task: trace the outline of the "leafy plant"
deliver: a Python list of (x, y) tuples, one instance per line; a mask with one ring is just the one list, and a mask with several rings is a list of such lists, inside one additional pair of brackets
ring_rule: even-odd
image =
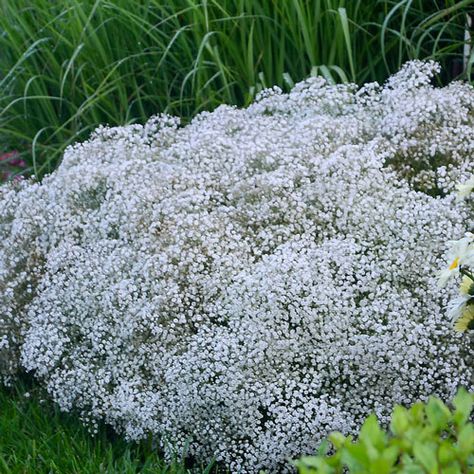
[[(295, 463), (300, 474), (330, 474), (343, 473), (346, 468), (350, 474), (387, 474), (396, 473), (425, 474), (457, 474), (474, 472), (474, 425), (469, 420), (474, 404), (474, 394), (468, 393), (465, 389), (461, 389), (456, 396), (451, 409), (436, 397), (431, 397), (427, 403), (417, 403), (408, 409), (398, 405), (394, 408), (388, 433), (381, 428), (375, 415), (369, 416), (361, 427), (357, 441), (350, 436), (346, 437), (338, 432), (332, 433), (326, 442), (322, 444), (318, 455), (303, 457)], [(333, 447), (333, 454), (328, 454), (330, 443)]]

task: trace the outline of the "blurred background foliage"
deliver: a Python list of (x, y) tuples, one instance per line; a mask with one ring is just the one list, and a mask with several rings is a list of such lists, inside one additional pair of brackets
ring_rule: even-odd
[[(180, 116), (185, 123), (201, 110), (211, 110), (222, 103), (247, 105), (261, 88), (277, 85), (287, 91), (294, 83), (314, 74), (322, 75), (332, 82), (352, 82), (383, 81), (406, 61), (415, 58), (433, 58), (442, 64), (444, 73), (440, 82), (469, 77), (473, 58), (465, 47), (467, 17), (474, 11), (474, 0), (401, 0), (199, 0), (65, 0), (61, 2), (41, 0), (0, 0), (0, 171), (7, 166), (41, 176), (53, 170), (67, 145), (87, 137), (100, 122), (113, 125), (144, 121), (151, 115), (162, 112)], [(4, 173), (4, 179), (16, 173)]]

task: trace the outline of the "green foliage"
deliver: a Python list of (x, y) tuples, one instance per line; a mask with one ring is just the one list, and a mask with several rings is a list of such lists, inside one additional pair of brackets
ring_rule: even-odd
[[(0, 388), (0, 473), (5, 474), (101, 474), (185, 474), (191, 472), (185, 465), (184, 460), (178, 457), (169, 464), (163, 461), (149, 442), (138, 444), (130, 444), (104, 426), (100, 427), (98, 433), (93, 437), (74, 415), (68, 415), (60, 412), (57, 406), (46, 400), (39, 401), (45, 396), (39, 388), (27, 381), (19, 383), (12, 389)], [(211, 464), (205, 469), (196, 469), (192, 471), (207, 474), (214, 472)]]
[(34, 173), (39, 176), (53, 170), (66, 146), (85, 137), (101, 122), (113, 125), (144, 121), (152, 114), (166, 112), (183, 117), (185, 121), (201, 110), (212, 109), (222, 102), (243, 105), (249, 103), (261, 88), (278, 85), (285, 89), (311, 74), (323, 75), (331, 81), (382, 81), (408, 59), (429, 58), (439, 61), (451, 76), (463, 70), (452, 66), (462, 62), (465, 16), (474, 4), (474, 0), (400, 0), (347, 1), (343, 0), (176, 0), (169, 2), (154, 0), (66, 0), (62, 2), (15, 0), (0, 0), (0, 152), (18, 149)]
[(462, 388), (453, 401), (453, 409), (448, 408), (439, 398), (431, 397), (426, 404), (418, 403), (408, 409), (397, 405), (392, 412), (389, 434), (382, 430), (375, 415), (369, 416), (361, 427), (357, 441), (336, 432), (331, 434), (328, 439), (334, 448), (332, 454), (328, 454), (329, 442), (323, 443), (317, 456), (305, 456), (295, 463), (300, 474), (333, 474), (345, 472), (345, 467), (351, 474), (389, 474), (393, 473), (408, 474), (457, 474), (474, 472), (474, 425), (469, 420), (474, 404), (474, 394), (470, 394)]

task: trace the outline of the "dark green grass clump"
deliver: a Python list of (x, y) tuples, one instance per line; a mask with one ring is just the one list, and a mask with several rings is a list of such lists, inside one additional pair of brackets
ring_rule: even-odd
[(173, 462), (166, 464), (153, 447), (151, 442), (136, 444), (128, 443), (105, 426), (100, 427), (98, 433), (93, 437), (74, 415), (61, 413), (56, 405), (45, 399), (45, 395), (40, 388), (34, 385), (28, 380), (23, 380), (11, 388), (0, 387), (0, 474), (139, 474), (164, 474), (211, 473), (212, 465), (205, 469), (195, 468), (191, 471), (183, 459), (177, 456)]
[(53, 170), (66, 146), (85, 137), (102, 122), (112, 125), (146, 121), (153, 113), (164, 112), (180, 116), (186, 121), (202, 110), (211, 110), (222, 102), (240, 105), (249, 104), (260, 89), (277, 85), (286, 90), (311, 74), (324, 75), (329, 81), (362, 83), (376, 80), (382, 82), (408, 60), (425, 58), (439, 61), (449, 80), (470, 69), (471, 63), (463, 69), (463, 46), (467, 14), (473, 11), (474, 0), (371, 0), (175, 0), (168, 2), (156, 0), (67, 0), (60, 2), (17, 0), (0, 0), (0, 154), (17, 150), (38, 177)]

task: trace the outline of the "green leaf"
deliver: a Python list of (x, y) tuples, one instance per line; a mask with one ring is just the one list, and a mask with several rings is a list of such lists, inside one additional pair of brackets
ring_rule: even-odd
[(471, 412), (472, 412), (474, 404), (474, 395), (469, 393), (465, 388), (461, 388), (458, 392), (453, 401), (453, 404), (455, 408), (454, 417), (454, 422), (458, 428), (465, 424), (469, 418)]
[(382, 451), (386, 443), (386, 437), (385, 433), (381, 430), (376, 416), (372, 413), (365, 421), (361, 428), (359, 438), (368, 448), (371, 446), (375, 447), (378, 451)]
[(436, 431), (440, 431), (446, 428), (451, 418), (451, 413), (447, 406), (440, 400), (438, 398), (430, 397), (425, 410), (428, 420), (430, 424)]
[(325, 438), (320, 444), (317, 449), (316, 452), (317, 456), (326, 456), (329, 450), (329, 443)]
[(346, 446), (342, 453), (342, 457), (341, 458), (344, 464), (352, 471), (356, 472), (360, 472), (364, 469), (368, 470), (370, 466), (370, 460), (366, 449), (364, 445), (360, 444), (351, 444)]
[(456, 459), (456, 450), (453, 446), (451, 441), (447, 440), (441, 441), (438, 451), (438, 458), (441, 466), (446, 466)]
[(460, 464), (456, 462), (446, 467), (443, 467), (441, 472), (444, 474), (462, 474), (462, 470)]
[(370, 474), (390, 474), (391, 468), (392, 468), (392, 464), (386, 459), (382, 458), (379, 458), (371, 462), (370, 469)]
[(336, 449), (340, 449), (344, 444), (346, 442), (346, 438), (342, 433), (338, 432), (333, 432), (329, 435), (329, 439)]
[(396, 463), (400, 454), (400, 450), (398, 446), (394, 445), (389, 447), (384, 450), (381, 456), (384, 459), (392, 466)]
[(345, 8), (341, 7), (342, 8), (338, 8), (338, 12), (339, 16), (342, 26), (343, 33), (346, 46), (351, 73), (351, 79), (354, 83), (356, 80), (356, 76), (352, 50), (352, 39), (351, 41), (352, 36), (350, 31), (348, 18), (347, 16), (347, 12)]
[(312, 466), (306, 465), (304, 471), (300, 469), (300, 474), (337, 474), (344, 472), (355, 474), (457, 474), (474, 471), (474, 425), (466, 420), (472, 408), (472, 396), (461, 390), (455, 400), (458, 422), (462, 419), (464, 424), (457, 430), (453, 430), (454, 419), (453, 413), (439, 398), (431, 397), (426, 404), (418, 403), (408, 409), (397, 405), (393, 411), (390, 424), (391, 434), (385, 433), (380, 427), (377, 417), (373, 414), (366, 419), (360, 430), (358, 440), (354, 443), (351, 436), (346, 437), (338, 432), (331, 433), (329, 439), (335, 447), (335, 454), (327, 457), (327, 446), (321, 445), (319, 452), (324, 453), (317, 462), (313, 457)]
[(293, 463), (298, 469), (299, 474), (315, 474), (316, 472), (319, 474), (333, 474), (335, 471), (328, 463), (324, 457), (314, 456), (306, 456), (301, 458), (297, 461)]
[(459, 433), (457, 445), (458, 445), (458, 455), (462, 460), (466, 460), (474, 451), (474, 425), (471, 423), (464, 426)]
[(400, 467), (401, 466), (400, 474), (426, 474), (424, 469), (416, 463), (415, 462), (408, 454), (404, 454), (401, 459)]
[(417, 461), (431, 474), (438, 474), (438, 463), (436, 457), (436, 443), (429, 443), (415, 442), (413, 448), (413, 453)]
[(393, 434), (397, 436), (402, 436), (404, 432), (408, 429), (409, 425), (408, 411), (402, 406), (398, 405), (394, 408), (390, 424), (390, 428)]
[(425, 411), (424, 403), (419, 402), (415, 404), (409, 409), (409, 414), (410, 420), (412, 424), (419, 424), (423, 423), (424, 419)]

